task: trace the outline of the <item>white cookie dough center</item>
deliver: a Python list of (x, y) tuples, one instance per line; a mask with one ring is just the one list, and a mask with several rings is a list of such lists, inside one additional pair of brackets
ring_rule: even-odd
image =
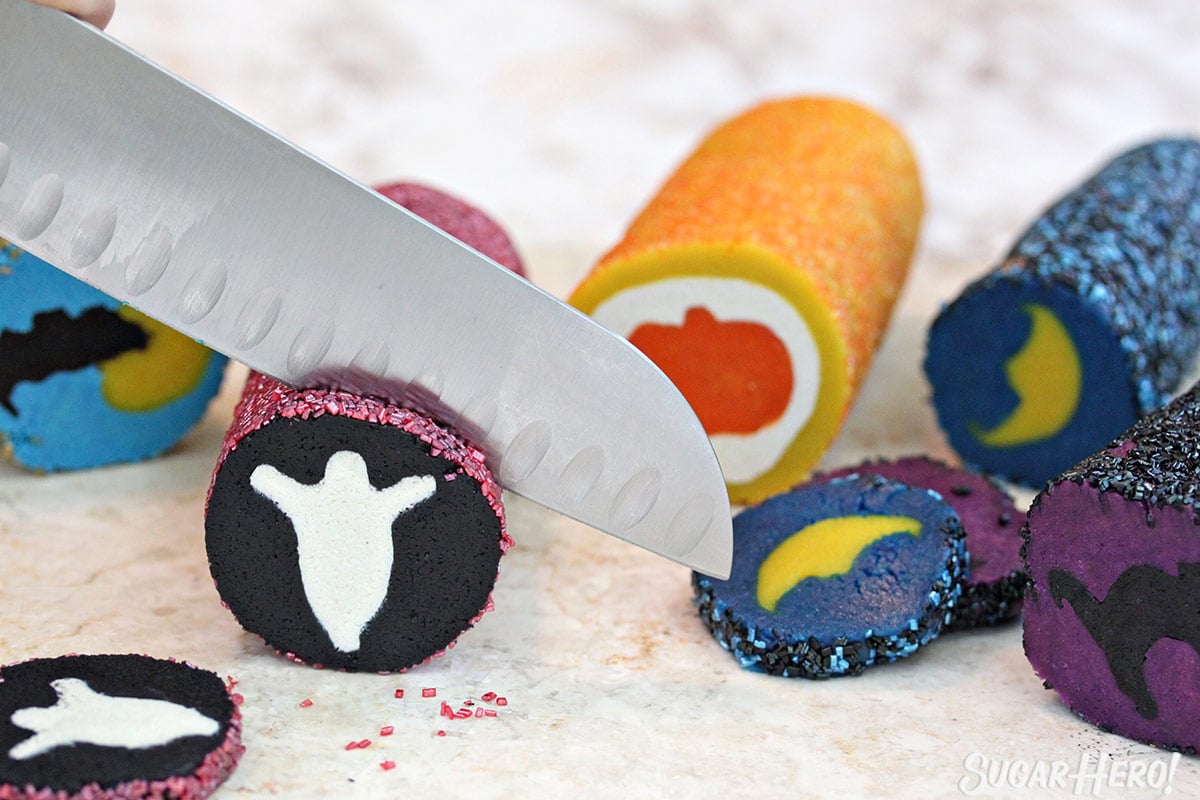
[(359, 650), (361, 633), (381, 608), (386, 598), (394, 556), (392, 525), (398, 516), (435, 494), (436, 482), (432, 475), (407, 477), (385, 490), (372, 487), (362, 455), (351, 451), (338, 451), (328, 459), (323, 479), (315, 485), (300, 484), (271, 465), (260, 464), (249, 478), (253, 488), (274, 503), (291, 521), (296, 534), (300, 574), (308, 604), (335, 648), (343, 653)]
[(775, 465), (813, 414), (820, 386), (820, 358), (816, 344), (807, 324), (798, 311), (780, 295), (757, 283), (734, 278), (685, 277), (667, 279), (629, 288), (614, 295), (599, 305), (591, 314), (595, 321), (628, 339), (639, 326), (649, 323), (681, 326), (688, 309), (704, 307), (719, 321), (754, 321), (768, 327), (785, 346), (792, 367), (793, 384), (784, 415), (775, 422), (751, 434), (718, 434), (709, 436), (726, 479), (729, 483), (747, 483), (755, 480)]
[(50, 682), (59, 697), (51, 707), (28, 707), (14, 711), (11, 718), (12, 725), (35, 732), (33, 736), (10, 748), (9, 757), (15, 760), (25, 760), (39, 756), (59, 747), (82, 744), (139, 749), (157, 747), (188, 736), (211, 736), (219, 730), (219, 723), (193, 708), (158, 699), (111, 696), (95, 692), (85, 681), (77, 678), (63, 678)]

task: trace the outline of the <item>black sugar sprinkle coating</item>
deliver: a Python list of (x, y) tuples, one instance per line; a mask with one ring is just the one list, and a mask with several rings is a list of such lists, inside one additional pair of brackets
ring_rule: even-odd
[[(1064, 473), (1034, 499), (1033, 506), (1038, 506), (1046, 493), (1052, 491), (1053, 484), (1068, 481), (1078, 484), (1087, 483), (1102, 492), (1115, 492), (1131, 502), (1141, 502), (1145, 505), (1147, 526), (1154, 527), (1153, 507), (1193, 508), (1193, 520), (1200, 524), (1200, 508), (1197, 503), (1200, 493), (1200, 382), (1166, 406), (1144, 417), (1105, 448), (1086, 458)], [(1027, 560), (1030, 532), (1027, 522), (1022, 528), (1022, 558)]]
[(996, 625), (1011, 620), (1016, 616), (1023, 601), (1029, 581), (1027, 573), (1022, 570), (1015, 570), (999, 580), (988, 584), (973, 584), (968, 581), (964, 583), (963, 592), (946, 627), (946, 632), (959, 631), (979, 627)]
[(1127, 358), (1138, 404), (1144, 414), (1168, 401), (1200, 346), (1200, 141), (1188, 138), (1158, 139), (1124, 153), (1049, 209), (1024, 233), (1000, 267), (987, 280), (1024, 273), (1074, 291), (1107, 319)]

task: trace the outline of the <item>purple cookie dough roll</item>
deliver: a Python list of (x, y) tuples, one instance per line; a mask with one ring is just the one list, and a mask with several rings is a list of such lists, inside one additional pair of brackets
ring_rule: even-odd
[[(250, 375), (214, 474), (206, 510), (206, 540), (211, 572), (221, 598), (244, 628), (295, 660), (348, 670), (384, 672), (404, 670), (446, 650), (488, 610), (501, 556), (510, 548), (499, 488), (485, 465), (485, 454), (428, 416), (377, 398), (326, 388), (293, 389), (263, 375)], [(520, 275), (523, 268), (510, 241), (493, 221), (464, 202), (419, 184), (391, 184), (380, 192)]]
[(996, 482), (978, 472), (953, 467), (923, 456), (909, 456), (892, 461), (877, 460), (815, 476), (810, 482), (815, 483), (853, 474), (876, 475), (912, 486), (935, 491), (957, 512), (966, 535), (965, 544), (970, 557), (970, 571), (964, 582), (962, 596), (952, 610), (945, 630), (956, 630), (1002, 623), (1019, 616), (1027, 581), (1021, 557), (1020, 517), (1012, 499)]
[(1023, 531), (1025, 556), (1031, 582), (1024, 612), (1025, 652), (1035, 671), (1069, 708), (1100, 728), (1160, 747), (1192, 753), (1200, 750), (1200, 416), (1199, 383), (1169, 405), (1142, 419), (1105, 449), (1090, 456), (1053, 481), (1036, 497)]

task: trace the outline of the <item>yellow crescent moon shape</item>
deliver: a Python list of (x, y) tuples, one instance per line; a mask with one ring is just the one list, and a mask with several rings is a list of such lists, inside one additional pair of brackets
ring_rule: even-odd
[(101, 393), (110, 406), (128, 412), (142, 412), (151, 411), (190, 393), (200, 384), (213, 352), (188, 337), (127, 306), (121, 306), (117, 312), (118, 316), (141, 327), (146, 332), (147, 342), (145, 349), (128, 351), (98, 365), (102, 378)]
[(856, 515), (818, 520), (782, 541), (760, 565), (757, 583), (757, 599), (760, 606), (772, 614), (783, 596), (804, 579), (811, 577), (830, 577), (848, 572), (858, 556), (867, 546), (888, 535), (903, 533), (918, 536), (921, 530), (921, 523), (913, 517), (880, 515)]
[(1070, 422), (1078, 406), (1082, 388), (1082, 369), (1078, 353), (1067, 329), (1051, 310), (1039, 304), (1026, 304), (1021, 308), (1031, 319), (1030, 335), (1022, 348), (1006, 362), (1005, 370), (1009, 384), (1018, 397), (1018, 404), (1011, 414), (996, 427), (985, 431), (978, 424), (971, 423), (971, 432), (984, 445), (997, 448), (1016, 446), (1048, 438), (1058, 433)]

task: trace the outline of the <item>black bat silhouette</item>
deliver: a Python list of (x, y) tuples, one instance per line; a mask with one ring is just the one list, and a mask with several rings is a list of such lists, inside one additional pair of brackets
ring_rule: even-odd
[(77, 317), (70, 317), (61, 309), (35, 314), (29, 332), (0, 331), (0, 405), (15, 417), (18, 413), (10, 397), (16, 385), (23, 381), (39, 382), (58, 372), (77, 370), (113, 358), (127, 351), (144, 349), (147, 345), (147, 334), (141, 326), (123, 319), (113, 311), (102, 307), (93, 307), (84, 311)]

